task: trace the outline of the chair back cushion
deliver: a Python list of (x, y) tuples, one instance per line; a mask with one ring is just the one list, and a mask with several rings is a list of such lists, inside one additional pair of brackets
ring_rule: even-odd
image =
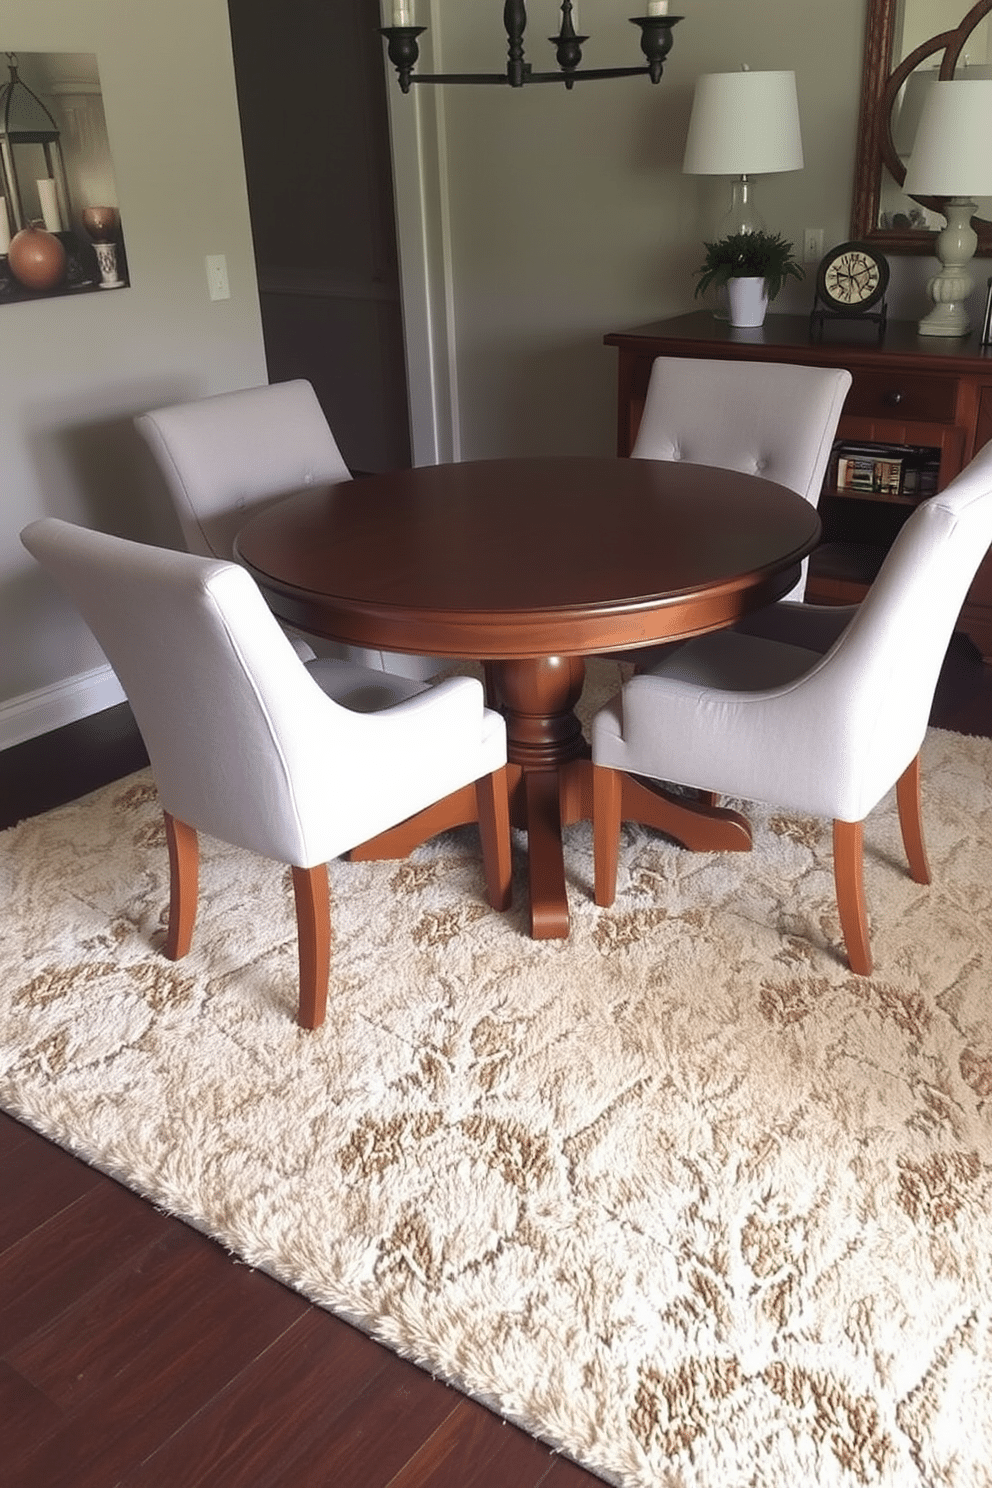
[[(678, 460), (756, 474), (790, 488), (815, 505), (819, 500), (841, 410), (852, 379), (847, 370), (760, 362), (658, 357), (653, 364), (640, 426), (632, 451), (633, 457), (672, 461)], [(807, 566), (804, 562), (802, 579), (787, 597), (802, 598)]]
[(634, 457), (707, 464), (760, 476), (788, 487), (814, 504), (818, 503), (841, 409), (852, 379), (846, 370), (760, 362), (658, 357), (653, 364), (642, 417), (632, 452)]
[(310, 382), (296, 380), (212, 396), (148, 412), (135, 418), (136, 426), (150, 447), (170, 493), (189, 551), (207, 556), (231, 558), (235, 536), (254, 508), (313, 484), (351, 478)]

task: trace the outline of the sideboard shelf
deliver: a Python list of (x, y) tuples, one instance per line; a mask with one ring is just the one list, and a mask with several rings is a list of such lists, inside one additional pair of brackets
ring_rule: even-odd
[[(736, 329), (705, 310), (605, 335), (605, 344), (619, 348), (617, 454), (629, 456), (640, 423), (651, 367), (658, 355), (846, 367), (853, 378), (838, 429), (838, 439), (866, 443), (927, 446), (939, 451), (938, 490), (944, 487), (992, 436), (992, 348), (980, 347), (977, 333), (967, 338), (919, 337), (915, 322), (890, 321), (880, 342), (874, 326), (829, 327), (821, 339), (810, 340), (808, 316), (769, 315), (760, 329)], [(825, 537), (811, 559), (807, 596), (812, 602), (845, 603), (861, 599), (895, 534), (916, 503), (835, 489), (828, 483), (820, 503)], [(958, 628), (969, 635), (987, 662), (992, 662), (992, 554), (986, 555), (962, 609)]]

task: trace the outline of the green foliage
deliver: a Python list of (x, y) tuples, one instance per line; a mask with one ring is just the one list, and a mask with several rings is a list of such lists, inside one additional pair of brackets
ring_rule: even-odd
[(774, 300), (788, 276), (801, 280), (805, 272), (794, 257), (793, 245), (780, 235), (757, 231), (730, 235), (716, 242), (706, 243), (706, 260), (696, 272), (700, 277), (694, 293), (698, 296), (711, 286), (725, 285), (729, 279), (741, 277), (762, 277), (765, 281), (769, 300)]

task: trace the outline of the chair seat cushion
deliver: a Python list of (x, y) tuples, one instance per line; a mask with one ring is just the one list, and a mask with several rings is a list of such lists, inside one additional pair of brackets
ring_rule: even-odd
[(737, 692), (758, 691), (787, 685), (810, 670), (822, 658), (818, 652), (778, 641), (727, 630), (695, 638), (676, 649), (650, 667), (649, 674), (678, 681)]
[(426, 683), (337, 658), (317, 658), (307, 663), (307, 670), (324, 692), (336, 702), (354, 712), (373, 713), (395, 705), (428, 690)]

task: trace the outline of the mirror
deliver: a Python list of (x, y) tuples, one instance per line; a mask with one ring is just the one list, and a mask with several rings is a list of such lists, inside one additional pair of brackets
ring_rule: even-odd
[[(886, 253), (933, 254), (936, 233), (944, 224), (939, 198), (909, 198), (901, 189), (924, 94), (933, 78), (992, 77), (992, 0), (979, 0), (968, 8), (966, 0), (868, 0), (858, 149), (851, 223), (851, 238), (875, 242)], [(978, 255), (992, 255), (992, 199), (981, 200), (973, 224), (978, 234)]]

